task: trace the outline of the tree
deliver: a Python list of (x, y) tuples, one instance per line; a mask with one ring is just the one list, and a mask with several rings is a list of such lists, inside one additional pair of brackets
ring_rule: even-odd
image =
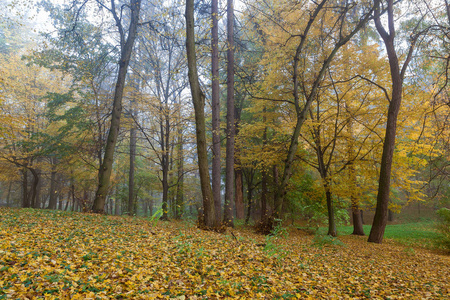
[(212, 0), (211, 5), (211, 17), (212, 21), (211, 32), (211, 71), (212, 91), (211, 95), (212, 117), (212, 188), (214, 200), (216, 218), (218, 221), (221, 217), (221, 152), (220, 129), (220, 110), (219, 69), (218, 28), (219, 30), (218, 21), (219, 16), (218, 7), (218, 0)]
[(158, 7), (142, 11), (142, 15), (150, 21), (140, 28), (140, 35), (138, 41), (139, 58), (134, 61), (132, 65), (133, 71), (136, 75), (141, 77), (143, 91), (147, 94), (140, 106), (141, 122), (135, 120), (146, 140), (148, 145), (155, 155), (154, 163), (160, 167), (158, 174), (162, 187), (162, 196), (163, 214), (160, 219), (168, 220), (170, 210), (175, 215), (182, 212), (176, 210), (175, 198), (182, 199), (180, 186), (182, 182), (183, 171), (173, 169), (183, 167), (183, 157), (176, 154), (182, 154), (183, 128), (186, 124), (188, 111), (183, 92), (186, 88), (188, 83), (184, 48), (181, 43), (183, 26), (182, 15), (178, 6), (173, 2), (159, 2), (154, 6)]
[(233, 226), (233, 209), (235, 184), (234, 179), (234, 162), (235, 160), (234, 155), (235, 133), (235, 120), (234, 115), (235, 111), (234, 92), (234, 9), (232, 0), (227, 0), (227, 119), (227, 124), (226, 128), (227, 132), (226, 137), (226, 180), (225, 193), (224, 216), (223, 222), (227, 226)]
[[(290, 178), (292, 174), (292, 167), (297, 151), (301, 129), (306, 119), (311, 105), (316, 98), (327, 69), (340, 49), (371, 19), (374, 7), (372, 3), (365, 2), (357, 3), (339, 3), (325, 0), (315, 3), (299, 4), (293, 7), (291, 2), (276, 5), (266, 2), (259, 6), (255, 5), (256, 13), (261, 12), (263, 22), (267, 25), (261, 27), (264, 32), (271, 32), (266, 34), (267, 39), (266, 43), (270, 48), (265, 58), (267, 70), (278, 69), (281, 61), (285, 62), (281, 73), (267, 72), (267, 76), (273, 85), (262, 99), (277, 101), (280, 106), (289, 105), (294, 108), (295, 123), (289, 137), (289, 144), (284, 161), (284, 166), (277, 191), (272, 218), (280, 220), (283, 209), (283, 204)], [(279, 76), (283, 75), (290, 76), (289, 84), (280, 85)], [(317, 47), (316, 41), (319, 36), (324, 37), (322, 44), (327, 46), (322, 48)], [(356, 22), (351, 12), (356, 10), (360, 14)], [(299, 14), (305, 17), (299, 18)]]
[(186, 0), (186, 7), (185, 15), (186, 21), (186, 46), (188, 65), (188, 74), (195, 114), (198, 162), (200, 177), (203, 202), (203, 211), (199, 218), (199, 225), (208, 229), (218, 229), (218, 221), (215, 217), (215, 213), (214, 200), (212, 190), (210, 183), (209, 171), (207, 157), (206, 131), (204, 111), (205, 101), (205, 96), (200, 87), (200, 84), (198, 78), (196, 52), (195, 51), (194, 13), (194, 0)]
[(386, 130), (384, 139), (378, 189), (376, 210), (370, 234), (368, 240), (370, 242), (381, 243), (387, 222), (388, 207), (390, 196), (390, 189), (391, 171), (395, 146), (395, 142), (397, 123), (397, 118), (400, 108), (402, 97), (403, 82), (407, 68), (412, 58), (415, 44), (419, 36), (415, 33), (412, 34), (410, 43), (405, 60), (400, 69), (399, 60), (395, 47), (395, 33), (394, 0), (387, 0), (388, 32), (381, 23), (382, 2), (376, 3), (375, 16), (375, 24), (377, 30), (384, 42), (388, 57), (392, 83), (391, 93), (389, 101), (388, 114), (386, 124)]
[(141, 0), (131, 0), (129, 5), (130, 13), (130, 19), (128, 31), (128, 35), (125, 34), (122, 22), (122, 13), (118, 16), (116, 9), (114, 0), (111, 0), (111, 7), (107, 8), (104, 6), (112, 15), (118, 28), (120, 36), (120, 53), (118, 74), (115, 89), (110, 128), (105, 148), (105, 152), (103, 158), (103, 163), (100, 168), (99, 175), (99, 183), (94, 202), (91, 210), (96, 213), (104, 213), (105, 200), (108, 193), (109, 186), (113, 163), (113, 159), (115, 147), (120, 126), (120, 120), (122, 108), (122, 100), (126, 76), (131, 56), (132, 51), (136, 37), (139, 19), (139, 15), (141, 4)]

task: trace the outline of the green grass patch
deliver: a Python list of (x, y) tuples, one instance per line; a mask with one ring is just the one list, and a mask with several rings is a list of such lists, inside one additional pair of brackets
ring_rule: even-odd
[[(437, 233), (435, 223), (431, 221), (421, 221), (421, 222), (398, 224), (387, 225), (385, 230), (384, 239), (391, 239), (404, 245), (422, 247), (430, 249), (435, 248), (434, 242), (440, 237), (438, 231)], [(339, 226), (337, 229), (339, 235), (349, 235), (353, 232), (353, 228), (352, 224), (347, 226)], [(365, 235), (369, 235), (371, 229), (371, 225), (363, 225)], [(328, 228), (320, 228), (317, 234), (326, 234)]]

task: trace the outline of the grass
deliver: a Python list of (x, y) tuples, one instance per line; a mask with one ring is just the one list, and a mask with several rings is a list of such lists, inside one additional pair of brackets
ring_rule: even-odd
[[(400, 224), (388, 224), (385, 230), (384, 239), (391, 240), (407, 246), (424, 247), (422, 248), (433, 249), (435, 246), (435, 242), (439, 237), (439, 235), (435, 228), (436, 224), (432, 221), (426, 220), (423, 221)], [(339, 236), (346, 235), (350, 235), (353, 231), (353, 225), (349, 225), (347, 226), (339, 226), (337, 229)], [(371, 225), (363, 225), (363, 228), (366, 235), (370, 234)], [(326, 234), (328, 228), (320, 228), (318, 232), (320, 234)]]

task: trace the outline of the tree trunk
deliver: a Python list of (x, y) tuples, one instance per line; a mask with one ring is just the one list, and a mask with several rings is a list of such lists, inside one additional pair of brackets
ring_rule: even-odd
[(169, 170), (170, 166), (169, 155), (169, 144), (170, 128), (169, 130), (170, 125), (168, 111), (167, 105), (163, 113), (165, 122), (165, 131), (161, 121), (161, 133), (162, 165), (162, 175), (163, 173), (162, 182), (163, 193), (162, 202), (162, 207), (163, 213), (160, 219), (163, 220), (169, 220), (168, 214), (169, 208), (168, 204), (169, 196)]
[(394, 214), (392, 210), (388, 209), (388, 222), (393, 222), (394, 220)]
[(267, 185), (268, 178), (267, 173), (263, 166), (263, 170), (261, 172), (262, 179), (261, 184), (261, 222), (265, 225), (268, 220), (267, 201), (268, 192)]
[(248, 224), (250, 219), (253, 201), (253, 186), (252, 182), (248, 182), (247, 200), (248, 205), (247, 206), (247, 215), (245, 220), (245, 224)]
[[(52, 169), (50, 179), (50, 189), (49, 202), (47, 208), (48, 209), (50, 209), (55, 210), (57, 206), (57, 173), (55, 169), (55, 165), (53, 164), (52, 165)], [(52, 161), (53, 162), (53, 158)]]
[(31, 189), (30, 199), (29, 201), (30, 207), (35, 208), (37, 192), (37, 190), (39, 182), (39, 175), (35, 169), (31, 168), (29, 168), (29, 169), (33, 176), (33, 179)]
[(277, 219), (280, 219), (282, 215), (282, 203), (283, 199), (277, 191), (280, 185), (279, 170), (277, 165), (273, 165), (273, 184), (275, 192), (274, 193), (273, 198), (274, 208), (273, 217)]
[(400, 70), (398, 58), (396, 53), (394, 41), (395, 35), (393, 0), (388, 0), (388, 21), (389, 33), (384, 29), (380, 19), (380, 9), (378, 5), (375, 15), (375, 23), (377, 30), (383, 39), (388, 56), (392, 83), (391, 98), (389, 104), (385, 136), (382, 155), (378, 189), (376, 210), (371, 230), (368, 241), (378, 243), (382, 242), (385, 229), (387, 222), (388, 207), (390, 190), (391, 171), (395, 146), (396, 129), (397, 123), (397, 118), (400, 108), (402, 97), (402, 87), (404, 75), (407, 67), (412, 57), (415, 40), (412, 41), (405, 61), (401, 70)]
[[(243, 177), (242, 170), (240, 167), (236, 167), (235, 170), (235, 187), (236, 195), (235, 193), (236, 218), (241, 220), (244, 219), (245, 215), (244, 199), (243, 190)], [(238, 165), (238, 163), (235, 164)]]
[(28, 169), (25, 167), (23, 167), (22, 170), (22, 177), (23, 175), (22, 182), (22, 208), (29, 208), (30, 206), (30, 204), (28, 194)]
[[(177, 166), (177, 173), (178, 181), (176, 195), (176, 210), (175, 219), (181, 219), (183, 215), (184, 211), (184, 166), (183, 141), (182, 126), (180, 122), (178, 129), (178, 134), (177, 157), (178, 161)], [(181, 118), (181, 114), (179, 117)]]
[(64, 207), (64, 211), (67, 211), (69, 205), (71, 192), (70, 189), (67, 194), (67, 197), (66, 202)]
[(115, 12), (115, 8), (113, 7), (112, 12), (113, 14), (120, 33), (121, 47), (121, 53), (119, 63), (119, 70), (115, 89), (110, 128), (106, 144), (103, 162), (99, 171), (99, 182), (98, 187), (92, 208), (93, 213), (104, 213), (105, 202), (109, 187), (112, 169), (114, 153), (120, 126), (120, 120), (122, 108), (122, 101), (127, 71), (136, 36), (139, 19), (139, 15), (141, 4), (141, 0), (131, 0), (130, 7), (131, 12), (129, 29), (125, 42), (125, 37), (121, 23), (121, 21)]
[(119, 215), (121, 214), (120, 207), (121, 209), (120, 205), (118, 189), (116, 186), (115, 191), (115, 215)]
[(218, 0), (212, 0), (211, 13), (212, 24), (211, 31), (211, 46), (212, 50), (211, 57), (212, 85), (212, 100), (211, 98), (212, 111), (212, 187), (215, 209), (215, 216), (216, 220), (220, 220), (221, 216), (221, 155), (220, 132), (220, 110), (219, 87), (219, 61), (218, 38)]
[[(42, 184), (42, 180), (39, 180), (37, 185), (36, 188), (36, 192), (35, 199), (34, 203), (33, 208), (37, 208), (37, 209), (41, 208), (41, 196)], [(41, 170), (37, 170), (37, 173), (39, 177), (40, 171)]]
[[(235, 159), (234, 163), (235, 173), (235, 199), (236, 217), (239, 219), (244, 219), (245, 215), (244, 195), (243, 186), (243, 172), (241, 164), (240, 155), (240, 148), (238, 144), (235, 144)], [(236, 97), (235, 110), (235, 136), (239, 135), (241, 115), (242, 109), (242, 104), (245, 97)]]
[(360, 210), (356, 207), (352, 207), (352, 213), (353, 227), (353, 231), (352, 235), (357, 235), (364, 236), (365, 234), (363, 229), (362, 210)]
[(166, 155), (163, 155), (163, 170), (162, 187), (163, 191), (162, 202), (162, 207), (163, 213), (160, 219), (163, 220), (169, 220), (168, 215), (168, 193), (169, 189), (168, 178), (168, 168), (167, 159)]
[(129, 189), (128, 202), (128, 206), (127, 210), (129, 215), (135, 215), (136, 213), (134, 204), (135, 196), (135, 185), (134, 181), (135, 173), (135, 168), (136, 146), (136, 129), (134, 124), (130, 130), (130, 154), (129, 158), (130, 162), (129, 171), (129, 183), (128, 187)]
[(233, 0), (227, 0), (227, 80), (227, 125), (226, 148), (226, 173), (225, 192), (224, 215), (223, 223), (227, 226), (234, 226), (233, 222), (234, 186), (235, 188), (234, 175), (234, 155), (235, 133), (235, 122), (234, 115), (235, 111), (234, 96), (234, 13)]
[(219, 226), (215, 214), (214, 200), (210, 183), (207, 153), (205, 116), (204, 115), (205, 96), (201, 90), (198, 78), (195, 45), (194, 18), (194, 0), (186, 0), (186, 11), (185, 15), (186, 19), (186, 46), (188, 66), (188, 73), (191, 90), (192, 99), (194, 107), (196, 127), (197, 149), (199, 171), (201, 184), (203, 203), (203, 214), (199, 215), (199, 224), (206, 229), (218, 229)]
[(325, 186), (326, 192), (326, 198), (328, 214), (328, 235), (335, 237), (337, 236), (337, 232), (335, 220), (334, 211), (334, 207), (333, 203), (332, 194), (328, 185)]

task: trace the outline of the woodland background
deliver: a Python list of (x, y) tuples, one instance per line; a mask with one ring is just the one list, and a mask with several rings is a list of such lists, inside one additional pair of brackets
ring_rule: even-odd
[[(230, 20), (224, 1), (218, 3), (217, 13), (211, 12), (211, 3), (202, 0), (194, 2), (196, 54), (200, 86), (205, 96), (206, 143), (217, 219), (228, 212), (224, 221), (252, 223), (283, 219), (313, 228), (329, 224), (329, 234), (336, 235), (336, 224), (346, 224), (360, 214), (363, 223), (370, 223), (376, 207), (389, 107), (394, 101), (393, 68), (382, 38), (373, 21), (376, 14), (391, 34), (400, 66), (406, 65), (402, 80), (401, 105), (397, 120), (388, 210), (389, 218), (406, 210), (405, 219), (434, 218), (434, 211), (450, 205), (449, 165), (450, 111), (448, 72), (450, 57), (450, 8), (447, 1), (320, 1), (244, 1), (237, 3)], [(126, 40), (130, 37), (133, 6), (126, 1), (2, 1), (0, 12), (0, 206), (56, 209), (88, 212), (93, 209), (111, 123), (112, 105)], [(106, 214), (151, 216), (157, 213), (164, 219), (194, 218), (205, 212), (197, 161), (196, 121), (191, 97), (186, 54), (185, 2), (180, 1), (134, 0), (140, 7), (135, 39), (123, 91), (121, 118), (104, 206)], [(217, 21), (217, 74), (212, 72), (213, 18)], [(234, 50), (233, 84), (227, 76), (228, 50)], [(234, 144), (233, 154), (226, 149), (230, 138)], [(231, 46), (227, 26), (232, 24)], [(226, 106), (232, 92), (234, 104)], [(235, 120), (228, 121), (232, 111)], [(296, 130), (302, 117), (301, 129)]]

